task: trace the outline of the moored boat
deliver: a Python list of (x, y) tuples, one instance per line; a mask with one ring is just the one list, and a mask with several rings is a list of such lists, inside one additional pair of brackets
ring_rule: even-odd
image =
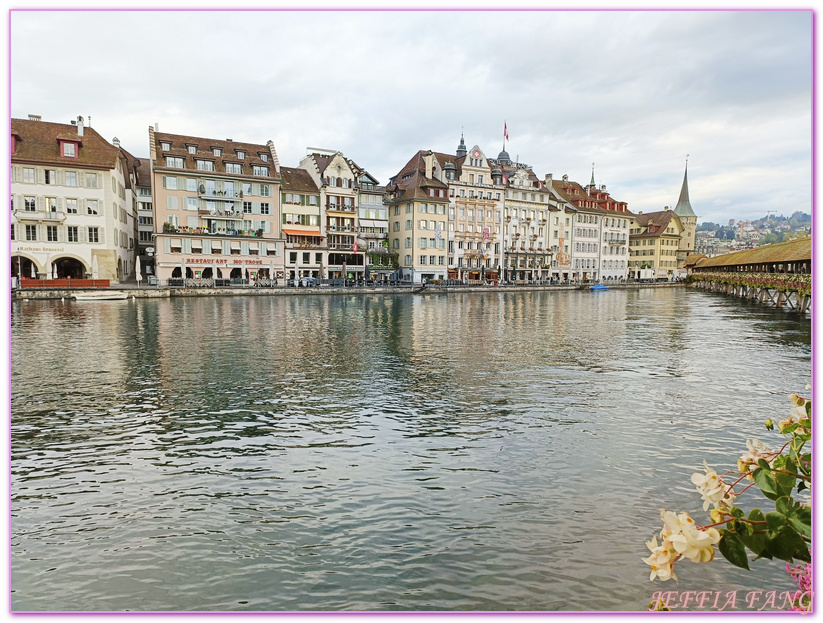
[(601, 284), (595, 284), (590, 287), (590, 290), (595, 291), (602, 291), (609, 290), (609, 287)]

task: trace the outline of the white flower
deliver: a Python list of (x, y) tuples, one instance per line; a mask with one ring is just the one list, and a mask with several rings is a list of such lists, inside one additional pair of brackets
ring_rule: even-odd
[(681, 521), (683, 528), (682, 532), (673, 536), (671, 541), (676, 552), (684, 557), (688, 558), (694, 562), (709, 562), (714, 558), (715, 552), (714, 546), (719, 542), (721, 535), (714, 527), (703, 530), (698, 529), (691, 518), (687, 516), (687, 520)]
[(705, 474), (693, 473), (691, 477), (691, 481), (697, 488), (704, 502), (703, 509), (705, 512), (711, 504), (716, 508), (726, 507), (731, 506), (731, 500), (735, 497), (730, 487), (727, 492), (725, 485), (714, 469), (709, 468), (704, 459)]
[(663, 581), (667, 581), (670, 579), (678, 580), (673, 568), (673, 564), (677, 556), (670, 541), (665, 540), (658, 546), (657, 541), (657, 537), (653, 537), (652, 541), (645, 543), (651, 552), (651, 556), (641, 559), (651, 567), (650, 582), (659, 577)]

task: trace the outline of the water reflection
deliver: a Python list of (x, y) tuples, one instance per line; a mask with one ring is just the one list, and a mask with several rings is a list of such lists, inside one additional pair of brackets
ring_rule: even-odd
[[(761, 435), (762, 419), (785, 406), (784, 394), (804, 389), (810, 366), (810, 322), (787, 313), (683, 288), (631, 291), (544, 293), (534, 292), (409, 296), (255, 297), (154, 301), (15, 302), (12, 317), (12, 601), (14, 609), (186, 609), (257, 610), (336, 609), (536, 610), (635, 609), (647, 604), (653, 589), (639, 557), (658, 522), (657, 507), (698, 508), (687, 477), (704, 459), (721, 467), (748, 436)], [(751, 575), (720, 564), (681, 572), (682, 591), (707, 587), (773, 587), (775, 574), (765, 565)]]

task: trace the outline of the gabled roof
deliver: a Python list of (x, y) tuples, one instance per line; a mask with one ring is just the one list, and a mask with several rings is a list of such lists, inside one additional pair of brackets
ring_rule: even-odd
[[(78, 126), (66, 124), (18, 119), (11, 119), (11, 131), (17, 138), (15, 151), (11, 156), (11, 162), (39, 163), (70, 167), (113, 168), (120, 155), (119, 149), (107, 141), (91, 127), (84, 127), (84, 136), (78, 136)], [(66, 158), (61, 156), (59, 139), (76, 141), (81, 144), (77, 152), (77, 158)]]
[(137, 186), (151, 186), (151, 170), (149, 158), (140, 158), (135, 160), (135, 173), (137, 177)]
[[(666, 235), (674, 235), (670, 233), (666, 234), (666, 229), (676, 216), (674, 212), (669, 210), (634, 215), (634, 220), (640, 227), (646, 230), (638, 234), (633, 234), (629, 237), (658, 237)], [(654, 231), (649, 231), (650, 226), (654, 226)]]
[(281, 189), (283, 192), (320, 193), (319, 189), (308, 171), (301, 168), (281, 167)]
[(386, 192), (391, 195), (399, 193), (397, 197), (390, 198), (392, 202), (398, 202), (424, 198), (428, 201), (437, 202), (448, 202), (448, 198), (435, 198), (428, 195), (426, 188), (448, 189), (448, 185), (436, 179), (425, 177), (425, 164), (424, 155), (432, 154), (436, 157), (435, 153), (428, 150), (419, 150), (410, 160), (396, 175), (391, 178), (390, 182), (386, 187)]

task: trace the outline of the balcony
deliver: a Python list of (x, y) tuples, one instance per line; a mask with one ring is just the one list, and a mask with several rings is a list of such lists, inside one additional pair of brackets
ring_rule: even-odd
[(41, 210), (33, 211), (21, 210), (17, 209), (13, 211), (13, 216), (19, 221), (36, 221), (63, 222), (67, 217), (67, 213), (60, 211), (45, 211)]
[(354, 213), (357, 208), (353, 205), (345, 205), (328, 203), (326, 206), (326, 210), (329, 211), (343, 212), (350, 213)]
[(202, 198), (212, 200), (231, 201), (235, 201), (239, 199), (242, 199), (243, 195), (242, 191), (238, 193), (230, 193), (226, 191), (207, 191), (202, 185), (199, 189), (198, 195)]

